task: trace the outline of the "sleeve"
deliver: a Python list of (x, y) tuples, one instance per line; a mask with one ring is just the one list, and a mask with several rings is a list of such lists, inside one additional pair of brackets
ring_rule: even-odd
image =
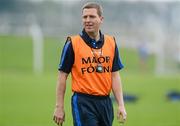
[[(112, 72), (114, 72), (122, 69), (124, 66), (121, 61), (119, 54), (118, 48), (116, 42), (115, 44), (115, 50), (114, 54), (115, 52), (114, 56), (112, 68)], [(114, 38), (114, 40), (115, 40), (115, 39)]]
[(60, 63), (58, 69), (60, 71), (62, 71), (69, 74), (71, 71), (72, 67), (74, 63), (74, 53), (71, 40), (69, 39), (67, 39), (65, 44), (63, 48), (63, 50), (61, 54)]

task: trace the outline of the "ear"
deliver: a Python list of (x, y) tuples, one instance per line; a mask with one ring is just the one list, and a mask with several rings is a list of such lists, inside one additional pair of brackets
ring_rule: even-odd
[(102, 16), (100, 18), (102, 24), (104, 20), (104, 17)]

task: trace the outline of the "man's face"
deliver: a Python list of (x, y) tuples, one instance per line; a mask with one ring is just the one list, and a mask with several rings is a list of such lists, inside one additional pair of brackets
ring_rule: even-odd
[(86, 9), (86, 7), (83, 11), (82, 18), (83, 25), (86, 32), (89, 33), (94, 33), (99, 32), (100, 25), (102, 24), (103, 18), (103, 17), (98, 15), (97, 12), (98, 11), (94, 8), (92, 8)]

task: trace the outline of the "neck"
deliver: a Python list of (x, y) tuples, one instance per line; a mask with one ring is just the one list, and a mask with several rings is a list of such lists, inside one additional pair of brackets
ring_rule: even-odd
[(96, 32), (91, 33), (87, 33), (91, 39), (95, 39), (97, 42), (100, 38), (99, 30), (98, 32), (94, 33)]

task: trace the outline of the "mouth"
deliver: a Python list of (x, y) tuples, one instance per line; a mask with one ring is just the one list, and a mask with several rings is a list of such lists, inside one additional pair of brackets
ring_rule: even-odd
[(93, 25), (86, 25), (84, 26), (88, 29), (92, 29), (93, 27)]

